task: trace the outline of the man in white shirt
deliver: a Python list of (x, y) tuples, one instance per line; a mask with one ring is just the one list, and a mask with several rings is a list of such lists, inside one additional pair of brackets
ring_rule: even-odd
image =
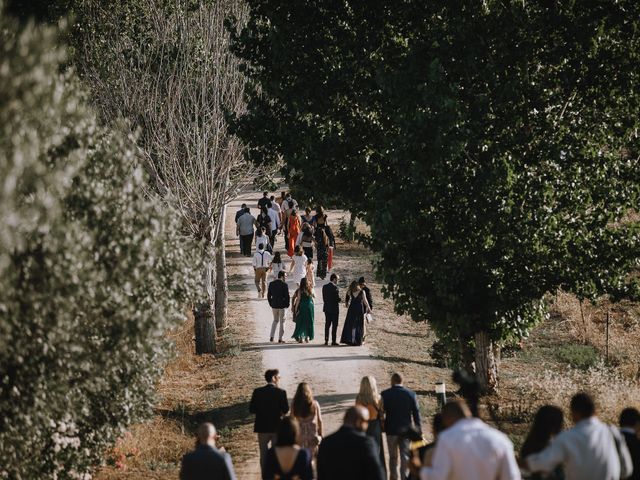
[(268, 214), (271, 220), (271, 224), (272, 230), (270, 234), (270, 240), (272, 247), (275, 245), (276, 235), (281, 224), (281, 212), (280, 207), (275, 201), (271, 201), (271, 206), (268, 211)]
[(487, 425), (478, 418), (473, 418), (467, 404), (461, 400), (452, 400), (445, 405), (442, 412), (443, 421), (446, 428), (438, 437), (432, 463), (420, 469), (420, 480), (521, 480), (521, 475), (515, 459), (512, 443), (506, 435)]
[(271, 265), (272, 257), (270, 253), (265, 250), (265, 245), (261, 242), (258, 246), (258, 250), (254, 253), (252, 262), (255, 274), (255, 282), (258, 292), (258, 298), (264, 298), (265, 296), (267, 287), (266, 282), (267, 273)]
[(617, 480), (628, 477), (631, 472), (631, 459), (627, 448), (617, 429), (612, 428), (600, 421), (595, 414), (595, 405), (590, 396), (585, 393), (578, 393), (572, 398), (570, 406), (572, 418), (575, 424), (573, 428), (560, 433), (543, 451), (527, 456), (524, 460), (525, 467), (532, 472), (551, 472), (557, 465), (563, 465), (565, 480)]

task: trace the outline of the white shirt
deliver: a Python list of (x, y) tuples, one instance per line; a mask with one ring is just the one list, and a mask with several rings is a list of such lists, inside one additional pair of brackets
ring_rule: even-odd
[(423, 467), (420, 471), (420, 480), (521, 480), (521, 474), (516, 462), (512, 443), (507, 436), (476, 418), (466, 418), (458, 421), (439, 435), (436, 444), (432, 467)]
[[(277, 229), (280, 225), (280, 214), (274, 209), (272, 208), (268, 210), (268, 214), (271, 220), (272, 230), (273, 231), (277, 230)], [(273, 205), (278, 205), (274, 203), (273, 203)]]
[(258, 250), (260, 251), (255, 252), (252, 261), (253, 267), (258, 268), (263, 268), (261, 267), (267, 268), (270, 266), (272, 259), (272, 255), (268, 251), (262, 250)]
[(264, 236), (256, 236), (255, 239), (256, 252), (259, 249), (256, 247), (262, 243), (264, 246), (265, 251), (268, 244), (269, 246), (269, 239), (266, 235)]
[(279, 272), (284, 270), (284, 265), (281, 261), (281, 263), (273, 263), (272, 261), (271, 265), (273, 277), (274, 276), (277, 280)]
[(302, 256), (294, 255), (292, 261), (294, 262), (293, 275), (295, 283), (300, 283), (300, 280), (306, 276), (306, 272), (307, 258), (305, 254), (300, 255)]
[[(550, 472), (557, 466), (562, 464), (566, 480), (619, 480), (621, 476), (621, 466), (614, 435), (620, 435), (618, 431), (601, 422), (597, 417), (592, 417), (580, 421), (572, 428), (561, 433), (553, 439), (550, 445), (540, 452), (527, 456), (526, 460), (529, 468), (532, 472)], [(623, 438), (620, 443), (622, 455), (630, 461), (629, 453)]]

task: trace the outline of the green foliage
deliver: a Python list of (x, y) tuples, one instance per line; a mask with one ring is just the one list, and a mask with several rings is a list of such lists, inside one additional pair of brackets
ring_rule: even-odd
[(135, 140), (123, 134), (101, 128), (88, 108), (82, 91), (72, 73), (59, 74), (66, 52), (57, 46), (56, 30), (29, 26), (22, 29), (0, 16), (0, 196), (0, 417), (0, 478), (76, 478), (101, 460), (103, 451), (125, 427), (149, 413), (154, 387), (167, 352), (166, 330), (184, 317), (183, 309), (192, 288), (187, 269), (192, 254), (188, 242), (177, 236), (177, 216), (164, 213), (143, 192), (146, 180), (134, 157)]
[(586, 370), (598, 364), (601, 360), (598, 350), (594, 347), (590, 345), (570, 344), (558, 346), (555, 352), (556, 357), (561, 361), (575, 368)]
[(378, 255), (377, 270), (399, 310), (417, 320), (427, 319), (452, 350), (468, 344), (476, 333), (487, 332), (493, 341), (502, 342), (525, 337), (531, 326), (546, 315), (543, 295), (560, 287), (588, 298), (607, 293), (614, 298), (637, 295), (638, 289), (628, 277), (640, 260), (640, 225), (627, 214), (639, 205), (640, 173), (637, 160), (640, 95), (639, 43), (640, 3), (629, 0), (609, 4), (565, 2), (476, 2), (443, 0), (430, 2), (296, 2), (252, 1), (250, 21), (236, 41), (235, 51), (248, 62), (247, 71), (259, 87), (251, 98), (248, 115), (240, 120), (239, 132), (256, 147), (253, 154), (260, 161), (282, 153), (291, 168), (290, 180), (308, 186), (315, 179), (320, 190), (328, 189), (348, 207), (360, 210), (372, 231), (367, 243)]

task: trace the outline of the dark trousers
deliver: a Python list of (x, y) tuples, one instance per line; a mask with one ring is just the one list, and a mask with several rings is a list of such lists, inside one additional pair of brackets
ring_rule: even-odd
[(303, 247), (303, 251), (305, 255), (309, 259), (313, 259), (313, 247)]
[(253, 233), (252, 234), (246, 235), (240, 235), (240, 252), (246, 256), (250, 256), (252, 251)]
[(329, 332), (331, 327), (332, 343), (336, 343), (336, 337), (337, 333), (339, 313), (329, 313), (325, 312), (325, 342), (328, 342), (329, 338)]

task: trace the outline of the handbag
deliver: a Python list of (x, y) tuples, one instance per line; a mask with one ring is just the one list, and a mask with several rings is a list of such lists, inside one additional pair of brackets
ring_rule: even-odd
[(367, 324), (374, 322), (373, 321), (373, 317), (371, 313), (368, 313), (364, 315)]

